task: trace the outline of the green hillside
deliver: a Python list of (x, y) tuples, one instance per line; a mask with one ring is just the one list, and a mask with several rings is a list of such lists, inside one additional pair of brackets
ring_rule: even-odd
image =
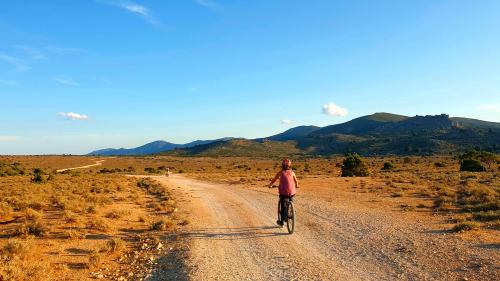
[(280, 141), (263, 141), (261, 142), (252, 140), (240, 139), (232, 139), (234, 140), (222, 141), (193, 147), (186, 149), (178, 149), (163, 153), (162, 154), (181, 156), (196, 156), (219, 157), (239, 156), (246, 157), (278, 157), (302, 154), (303, 152), (296, 147), (296, 142), (292, 141), (278, 142)]

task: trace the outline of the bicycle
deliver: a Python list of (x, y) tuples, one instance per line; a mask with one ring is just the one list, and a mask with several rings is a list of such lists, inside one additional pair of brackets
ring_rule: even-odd
[(290, 235), (294, 232), (294, 224), (295, 226), (294, 220), (295, 216), (292, 197), (285, 197), (283, 200), (283, 204), (285, 207), (285, 212), (283, 212), (285, 216), (284, 218), (280, 217), (283, 215), (281, 209), (282, 205), (280, 201), (278, 203), (278, 219), (284, 223), (286, 222), (287, 226), (287, 229)]

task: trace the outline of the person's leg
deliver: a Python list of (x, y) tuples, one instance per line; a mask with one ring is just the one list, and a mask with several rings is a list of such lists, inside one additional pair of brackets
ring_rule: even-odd
[(283, 199), (284, 197), (280, 195), (279, 198), (279, 207), (281, 212), (279, 212), (278, 217), (277, 224), (281, 226), (283, 226)]
[(288, 207), (287, 200), (289, 200), (290, 199), (286, 196), (282, 196), (281, 203), (281, 219), (283, 223), (284, 223), (287, 218), (288, 211)]

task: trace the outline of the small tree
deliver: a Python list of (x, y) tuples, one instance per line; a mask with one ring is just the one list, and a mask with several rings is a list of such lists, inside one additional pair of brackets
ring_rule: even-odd
[(343, 161), (343, 164), (341, 168), (342, 170), (342, 177), (348, 177), (359, 176), (363, 177), (369, 175), (369, 171), (364, 162), (362, 158), (358, 154), (354, 153), (348, 153)]

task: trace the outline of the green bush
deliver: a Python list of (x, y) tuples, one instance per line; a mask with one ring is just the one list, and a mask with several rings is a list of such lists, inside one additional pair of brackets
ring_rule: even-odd
[(342, 173), (342, 177), (348, 177), (359, 176), (363, 177), (369, 175), (369, 171), (361, 156), (355, 153), (348, 153), (343, 161), (342, 168), (341, 166)]
[(391, 170), (395, 168), (394, 164), (390, 162), (385, 162), (383, 165), (382, 171), (383, 170)]
[(487, 171), (486, 167), (491, 170), (493, 169), (494, 165), (498, 162), (498, 158), (496, 154), (484, 151), (470, 150), (460, 156), (459, 158), (461, 166), (461, 171), (467, 171), (476, 172)]
[(35, 183), (40, 183), (44, 182), (43, 174), (44, 174), (43, 170), (39, 168), (35, 168), (33, 171), (33, 178), (30, 180)]
[(482, 164), (480, 161), (472, 159), (465, 159), (461, 161), (460, 166), (460, 171), (478, 172), (482, 172), (487, 170), (486, 169)]

